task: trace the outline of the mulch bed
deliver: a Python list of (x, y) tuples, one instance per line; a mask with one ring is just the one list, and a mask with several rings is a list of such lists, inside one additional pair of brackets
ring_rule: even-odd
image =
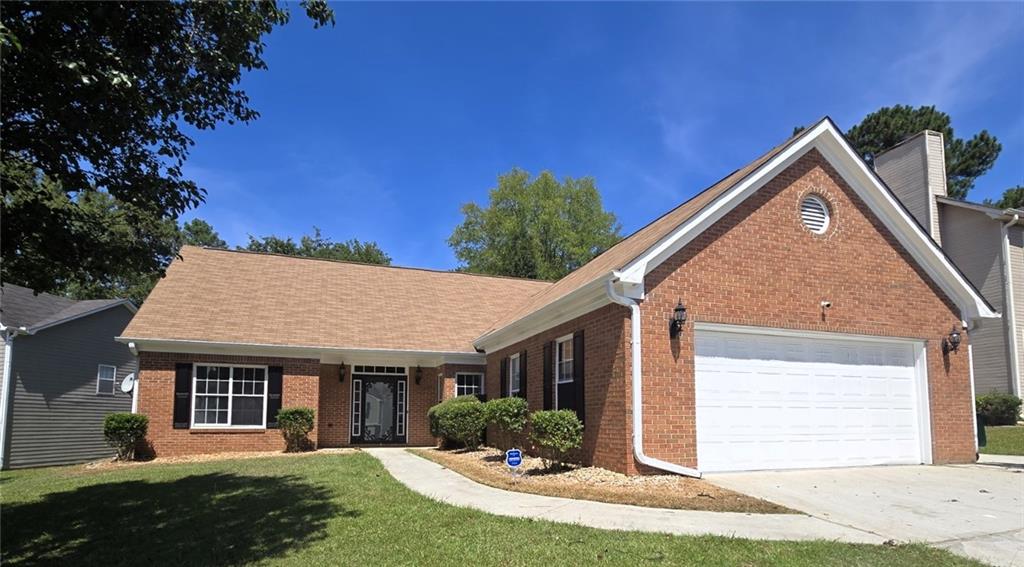
[(312, 451), (289, 453), (278, 451), (245, 452), (241, 453), (237, 452), (216, 453), (170, 457), (160, 457), (146, 460), (130, 461), (118, 461), (111, 459), (107, 459), (90, 462), (75, 467), (86, 471), (105, 470), (143, 466), (165, 464), (198, 463), (211, 461), (253, 459), (271, 457), (302, 457), (329, 454), (345, 454), (357, 452), (359, 449), (349, 448), (331, 448)]
[(728, 490), (703, 480), (675, 475), (655, 475), (629, 476), (596, 467), (571, 466), (565, 470), (551, 471), (545, 469), (541, 459), (524, 455), (518, 476), (513, 476), (503, 461), (503, 452), (492, 448), (482, 448), (475, 451), (466, 450), (410, 449), (413, 453), (433, 461), (470, 479), (492, 487), (519, 492), (649, 507), (726, 512), (761, 513), (797, 513), (792, 510), (767, 501)]

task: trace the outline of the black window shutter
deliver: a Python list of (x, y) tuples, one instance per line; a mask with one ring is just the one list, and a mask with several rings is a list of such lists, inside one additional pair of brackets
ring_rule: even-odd
[(188, 429), (190, 425), (191, 401), (192, 370), (193, 366), (192, 363), (177, 363), (175, 366), (175, 382), (173, 412), (173, 428), (178, 429)]
[(554, 383), (553, 360), (553, 342), (548, 342), (544, 344), (543, 355), (543, 409), (548, 410), (553, 409), (553, 387)]
[(267, 428), (278, 428), (277, 415), (282, 406), (283, 376), (283, 367), (279, 366), (272, 366), (268, 368), (268, 383), (267, 390), (268, 394), (267, 405)]
[(584, 368), (585, 357), (584, 342), (584, 333), (581, 329), (573, 335), (573, 371), (574, 377), (573, 386), (575, 397), (574, 404), (577, 415), (581, 422), (585, 422), (585, 388), (584, 379), (585, 375)]
[(520, 388), (518, 396), (524, 399), (528, 400), (527, 379), (527, 351), (523, 350), (520, 354), (519, 360), (520, 378)]
[(510, 386), (509, 385), (509, 358), (506, 357), (500, 360), (500, 396), (503, 398), (508, 396)]

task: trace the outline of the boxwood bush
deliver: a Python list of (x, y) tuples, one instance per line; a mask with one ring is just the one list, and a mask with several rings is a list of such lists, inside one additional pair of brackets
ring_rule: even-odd
[(312, 443), (307, 435), (313, 430), (315, 421), (315, 411), (308, 407), (290, 407), (279, 410), (277, 417), (278, 425), (286, 444), (285, 452), (297, 452), (313, 449)]
[(493, 399), (485, 403), (485, 408), (487, 424), (494, 428), (490, 433), (494, 433), (493, 444), (501, 450), (507, 450), (511, 448), (525, 429), (528, 421), (528, 409), (526, 400), (518, 397), (506, 397)]
[(546, 468), (562, 468), (572, 453), (582, 445), (583, 435), (583, 426), (575, 412), (568, 410), (548, 410), (535, 412), (530, 415), (530, 436), (536, 447)]
[(1010, 394), (992, 393), (979, 396), (976, 401), (976, 411), (983, 419), (985, 425), (1015, 425), (1019, 419), (1022, 405), (1022, 399)]
[(118, 460), (130, 460), (134, 458), (136, 446), (145, 438), (148, 428), (148, 417), (144, 415), (122, 412), (109, 414), (104, 418), (104, 436), (108, 444), (116, 450)]
[(442, 439), (442, 445), (447, 446), (458, 444), (473, 449), (478, 447), (482, 433), (487, 424), (487, 417), (484, 404), (474, 395), (465, 395), (446, 400), (428, 409), (428, 416), (431, 432), (434, 436)]

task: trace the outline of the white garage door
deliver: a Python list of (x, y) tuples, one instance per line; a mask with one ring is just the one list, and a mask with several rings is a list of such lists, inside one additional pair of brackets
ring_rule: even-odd
[(785, 336), (761, 333), (696, 330), (696, 400), (698, 468), (703, 471), (778, 469), (917, 463), (928, 461), (923, 451), (921, 419), (928, 407), (921, 403), (924, 386), (914, 366), (919, 345), (907, 342), (885, 342), (862, 340), (841, 335)]

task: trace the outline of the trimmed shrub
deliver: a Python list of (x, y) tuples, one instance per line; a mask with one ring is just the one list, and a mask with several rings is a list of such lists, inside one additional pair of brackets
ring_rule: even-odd
[(116, 449), (118, 460), (134, 460), (136, 446), (143, 441), (147, 433), (148, 427), (148, 419), (146, 415), (123, 412), (108, 414), (104, 420), (104, 436), (108, 445)]
[(450, 399), (434, 406), (428, 412), (431, 430), (434, 435), (442, 438), (445, 445), (456, 443), (474, 450), (478, 447), (482, 433), (487, 424), (487, 417), (484, 404), (474, 396), (468, 395)]
[(568, 459), (570, 453), (581, 447), (583, 438), (583, 426), (575, 412), (568, 410), (549, 410), (533, 412), (530, 416), (530, 438), (535, 443), (546, 468), (561, 468)]
[(315, 421), (315, 412), (312, 408), (304, 407), (292, 407), (279, 410), (277, 418), (279, 427), (286, 444), (286, 452), (298, 452), (312, 449), (312, 444), (307, 435), (313, 430)]
[(466, 403), (471, 403), (474, 401), (480, 401), (474, 395), (464, 395), (445, 400), (429, 408), (427, 414), (430, 431), (432, 436), (436, 438), (440, 438), (442, 445), (453, 443), (454, 439), (447, 438), (441, 429), (438, 415), (445, 408), (453, 404)]
[(976, 411), (983, 419), (985, 425), (1015, 425), (1020, 417), (1022, 403), (1022, 399), (1010, 394), (992, 393), (979, 396), (976, 401)]
[(486, 416), (488, 425), (493, 426), (495, 435), (493, 440), (496, 447), (502, 450), (507, 450), (512, 448), (514, 442), (525, 429), (528, 422), (528, 409), (526, 400), (518, 397), (505, 397), (490, 400), (485, 403)]

